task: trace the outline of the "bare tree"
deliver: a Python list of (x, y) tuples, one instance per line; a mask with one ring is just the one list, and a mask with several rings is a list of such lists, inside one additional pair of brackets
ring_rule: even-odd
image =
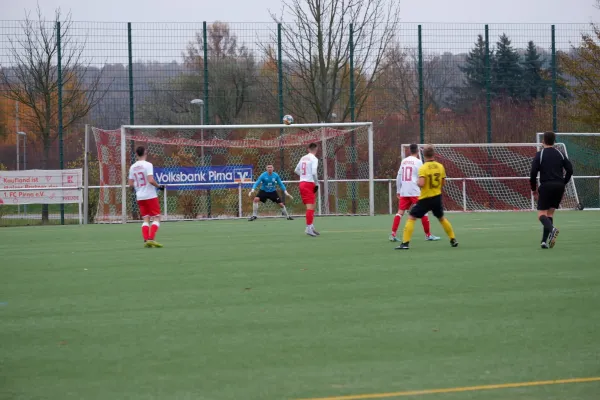
[[(63, 118), (63, 126), (65, 130), (86, 116), (92, 107), (96, 105), (108, 88), (102, 92), (97, 89), (102, 75), (98, 74), (93, 80), (85, 80), (90, 64), (82, 60), (86, 42), (78, 42), (71, 33), (72, 23), (70, 13), (63, 18), (60, 9), (56, 9), (54, 21), (47, 23), (38, 5), (37, 20), (31, 20), (29, 13), (21, 24), (21, 31), (18, 36), (8, 39), (9, 60), (7, 65), (0, 66), (0, 83), (5, 87), (5, 97), (20, 103), (31, 112), (24, 112), (22, 118), (36, 129), (30, 133), (37, 136), (42, 144), (42, 167), (47, 168), (50, 149), (58, 136), (58, 108), (57, 99), (58, 95), (57, 40), (57, 22), (61, 23), (60, 37), (61, 43), (61, 59), (63, 90), (62, 102)], [(46, 204), (42, 210), (42, 221), (48, 220), (48, 209)]]
[[(400, 112), (409, 122), (418, 117), (419, 97), (419, 85), (418, 54), (415, 48), (404, 49), (396, 46), (387, 51), (385, 62), (387, 66), (386, 70), (382, 76), (383, 83), (392, 95), (386, 102), (385, 106), (391, 111)], [(437, 54), (425, 55), (423, 62), (423, 107), (425, 112), (431, 109), (437, 111), (446, 104), (451, 93), (450, 88), (456, 79), (457, 69), (453, 62), (451, 54), (446, 53), (442, 55)]]
[[(207, 44), (209, 76), (209, 89), (211, 93), (211, 102), (208, 106), (212, 113), (217, 118), (219, 123), (226, 124), (235, 123), (243, 108), (250, 102), (251, 89), (256, 79), (257, 67), (253, 54), (246, 46), (238, 44), (237, 36), (231, 32), (227, 23), (217, 21), (208, 26), (207, 39)], [(194, 40), (188, 43), (187, 50), (183, 55), (185, 65), (197, 76), (187, 75), (188, 79), (201, 81), (204, 74), (204, 48), (203, 37), (201, 33), (197, 33)], [(189, 87), (196, 86), (191, 81)]]
[(282, 53), (287, 65), (284, 80), (287, 94), (291, 100), (292, 107), (296, 104), (309, 104), (313, 115), (299, 115), (306, 120), (330, 121), (332, 113), (336, 111), (342, 120), (347, 118), (350, 113), (350, 97), (342, 93), (349, 93), (350, 69), (350, 43), (349, 38), (350, 24), (353, 24), (354, 64), (356, 115), (359, 115), (377, 77), (385, 67), (383, 61), (387, 50), (393, 39), (399, 19), (399, 1), (391, 0), (283, 0), (283, 11), (281, 17), (271, 14), (272, 18), (278, 22), (286, 16), (291, 18), (293, 23), (284, 25)]

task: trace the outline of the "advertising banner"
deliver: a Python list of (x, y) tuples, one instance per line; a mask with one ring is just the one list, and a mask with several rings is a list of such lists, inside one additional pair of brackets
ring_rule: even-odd
[[(251, 187), (253, 180), (253, 166), (249, 165), (239, 165), (235, 166), (217, 166), (195, 167), (170, 167), (164, 168), (158, 167), (154, 167), (154, 178), (159, 185), (177, 185), (175, 186), (168, 186), (168, 190), (201, 190), (231, 188), (239, 188), (239, 183), (243, 183), (242, 187), (246, 188)], [(196, 184), (208, 184), (206, 185), (194, 185)]]
[[(76, 189), (82, 186), (82, 169), (68, 169), (64, 170), (33, 170), (11, 171), (0, 171), (0, 189), (15, 189), (13, 190), (0, 190), (0, 204), (14, 205), (35, 204), (58, 204), (81, 203), (83, 200), (83, 191)], [(53, 187), (73, 187), (73, 190), (52, 190)], [(38, 190), (19, 190), (24, 188), (34, 188)]]

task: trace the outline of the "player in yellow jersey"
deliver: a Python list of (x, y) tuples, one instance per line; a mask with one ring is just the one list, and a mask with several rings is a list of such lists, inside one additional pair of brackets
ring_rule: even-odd
[(418, 201), (410, 211), (409, 218), (404, 228), (402, 244), (394, 249), (401, 250), (408, 250), (410, 241), (414, 230), (415, 219), (424, 217), (430, 210), (440, 222), (446, 233), (450, 239), (450, 243), (453, 248), (458, 246), (452, 226), (448, 220), (444, 217), (444, 213), (442, 199), (442, 190), (446, 176), (444, 166), (440, 163), (436, 162), (434, 158), (435, 154), (433, 146), (429, 145), (424, 148), (423, 154), (425, 162), (419, 169), (419, 174), (418, 185), (421, 189), (421, 193)]

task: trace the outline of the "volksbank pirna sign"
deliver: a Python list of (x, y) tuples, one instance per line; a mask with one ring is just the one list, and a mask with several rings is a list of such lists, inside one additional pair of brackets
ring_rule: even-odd
[[(243, 188), (251, 187), (253, 180), (253, 166), (249, 165), (241, 165), (237, 166), (219, 166), (197, 167), (154, 167), (154, 177), (157, 183), (161, 185), (177, 185), (175, 186), (168, 186), (167, 190), (201, 190), (231, 188), (238, 188), (241, 182)], [(198, 183), (209, 184), (211, 185), (193, 185)]]

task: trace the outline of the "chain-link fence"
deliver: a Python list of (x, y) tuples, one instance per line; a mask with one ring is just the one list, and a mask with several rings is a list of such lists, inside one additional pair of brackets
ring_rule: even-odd
[[(564, 57), (574, 58), (583, 34), (593, 32), (590, 24), (398, 24), (386, 41), (384, 31), (361, 32), (358, 27), (346, 25), (336, 37), (338, 50), (319, 58), (320, 47), (311, 48), (297, 25), (288, 23), (170, 23), (64, 22), (0, 21), (0, 147), (0, 164), (9, 169), (53, 169), (82, 167), (84, 124), (112, 130), (124, 124), (235, 124), (278, 123), (284, 114), (292, 114), (297, 122), (373, 121), (375, 133), (375, 177), (385, 179), (395, 175), (401, 143), (415, 142), (452, 143), (500, 142), (533, 142), (534, 133), (549, 129), (572, 132), (596, 130), (576, 118), (579, 112), (578, 99), (571, 89), (576, 80), (563, 70)], [(27, 147), (17, 147), (15, 132), (22, 132)]]

